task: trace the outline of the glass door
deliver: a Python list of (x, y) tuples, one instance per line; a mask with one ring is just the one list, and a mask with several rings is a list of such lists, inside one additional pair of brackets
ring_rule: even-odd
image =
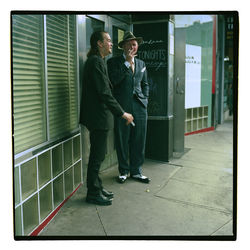
[(122, 22), (115, 18), (111, 17), (110, 18), (110, 22), (112, 27), (112, 31), (110, 34), (112, 38), (113, 44), (113, 52), (112, 56), (117, 56), (121, 55), (123, 51), (118, 47), (118, 43), (122, 40), (125, 32), (131, 30), (132, 25), (130, 25), (124, 22)]

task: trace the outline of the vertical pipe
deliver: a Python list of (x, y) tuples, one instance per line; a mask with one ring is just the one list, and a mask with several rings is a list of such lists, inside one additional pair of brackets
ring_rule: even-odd
[(216, 86), (216, 44), (216, 34), (217, 30), (216, 27), (217, 23), (216, 21), (217, 17), (218, 16), (214, 15), (213, 20), (213, 45), (212, 66), (212, 100), (211, 121), (211, 125), (214, 126), (215, 126), (216, 121), (215, 120), (215, 98), (216, 90), (215, 92)]
[[(79, 109), (79, 121), (80, 119), (80, 105), (81, 101), (82, 83), (83, 70), (84, 62), (85, 62), (87, 58), (86, 53), (87, 55), (87, 51), (86, 30), (86, 16), (84, 15), (78, 15), (77, 18), (77, 66), (78, 70), (77, 75), (78, 79), (78, 95), (79, 101), (78, 105)], [(83, 160), (83, 152), (84, 148), (83, 144), (84, 140), (84, 130), (82, 126), (80, 124), (80, 138), (81, 158), (81, 182), (83, 183), (84, 180), (83, 175), (84, 174), (83, 167), (84, 167)]]
[(216, 78), (216, 45), (217, 47), (216, 40), (216, 14), (213, 19), (213, 58), (212, 75), (212, 94), (215, 94)]

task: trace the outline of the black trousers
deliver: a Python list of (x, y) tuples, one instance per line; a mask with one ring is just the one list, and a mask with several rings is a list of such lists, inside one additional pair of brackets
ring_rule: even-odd
[(102, 182), (99, 176), (99, 172), (101, 165), (101, 164), (105, 158), (106, 151), (107, 147), (107, 142), (108, 130), (93, 130), (91, 131), (90, 132), (90, 153), (88, 165), (87, 176), (87, 186), (88, 190), (87, 194), (90, 195), (98, 195), (102, 189), (103, 188), (102, 183)]

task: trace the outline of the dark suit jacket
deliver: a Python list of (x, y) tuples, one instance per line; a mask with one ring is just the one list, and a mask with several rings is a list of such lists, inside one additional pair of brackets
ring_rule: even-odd
[(125, 59), (123, 55), (109, 59), (107, 63), (108, 67), (108, 71), (110, 80), (113, 86), (113, 92), (114, 96), (120, 104), (125, 111), (130, 112), (135, 112), (132, 109), (132, 103), (131, 99), (135, 97), (142, 105), (140, 106), (145, 109), (146, 107), (147, 109), (149, 90), (149, 86), (147, 80), (147, 73), (146, 69), (145, 64), (142, 60), (135, 58), (135, 68), (134, 75), (131, 69), (126, 67), (124, 63)]
[(117, 116), (121, 116), (124, 112), (121, 107), (112, 95), (111, 88), (112, 86), (108, 77), (108, 75), (105, 61), (100, 56), (94, 55), (88, 58), (85, 64), (84, 69), (83, 81), (82, 92), (81, 109), (80, 114), (80, 123), (86, 126), (89, 130), (98, 129), (113, 129), (113, 118), (111, 112)]

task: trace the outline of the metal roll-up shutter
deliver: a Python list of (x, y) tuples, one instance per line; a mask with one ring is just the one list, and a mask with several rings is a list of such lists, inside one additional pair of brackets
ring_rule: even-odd
[[(49, 133), (50, 139), (59, 137), (70, 132), (74, 128), (77, 126), (77, 113), (76, 115), (77, 106), (76, 85), (77, 87), (76, 76), (76, 66), (75, 62), (76, 54), (76, 47), (75, 42), (76, 38), (75, 33), (75, 23), (74, 18), (70, 23), (71, 17), (64, 15), (46, 15), (47, 39), (47, 65), (48, 87), (48, 100), (49, 122)], [(73, 30), (68, 29), (72, 26)]]
[(14, 144), (14, 150), (16, 154), (41, 143), (46, 140), (46, 127), (45, 104), (44, 78), (43, 41), (43, 20), (41, 15), (12, 15), (12, 43), (13, 95)]

